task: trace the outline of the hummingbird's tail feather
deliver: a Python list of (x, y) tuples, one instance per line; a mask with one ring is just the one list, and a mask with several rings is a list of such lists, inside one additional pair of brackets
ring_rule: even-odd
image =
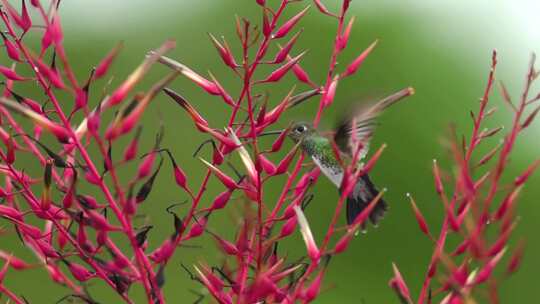
[[(370, 203), (379, 193), (367, 175), (363, 175), (358, 181), (354, 189), (347, 199), (347, 211), (346, 209), (347, 224), (351, 224), (356, 218)], [(379, 221), (384, 215), (388, 207), (387, 203), (381, 199), (374, 207), (369, 216), (369, 220), (373, 225), (377, 225)], [(361, 227), (365, 230), (365, 222)]]

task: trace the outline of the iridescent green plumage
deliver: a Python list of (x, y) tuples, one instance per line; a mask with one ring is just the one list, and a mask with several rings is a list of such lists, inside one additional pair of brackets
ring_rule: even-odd
[[(336, 144), (342, 159), (346, 159), (358, 153), (359, 160), (365, 157), (368, 151), (369, 143), (376, 125), (375, 119), (384, 109), (414, 92), (410, 87), (396, 93), (366, 108), (360, 108), (350, 113), (338, 126), (334, 132), (334, 137), (330, 139), (320, 134), (311, 124), (303, 122), (294, 123), (290, 130), (289, 137), (300, 145), (303, 151), (312, 158), (314, 162), (320, 169), (336, 186), (341, 192), (341, 187), (344, 171), (336, 157), (332, 141)], [(367, 175), (363, 175), (357, 180), (354, 188), (348, 196), (347, 201), (347, 221), (350, 225), (379, 193), (374, 186)], [(386, 211), (388, 205), (381, 199), (369, 215), (372, 224), (376, 224)]]
[(323, 136), (316, 134), (314, 135), (306, 137), (301, 144), (302, 149), (309, 155), (312, 156), (317, 155), (319, 158), (322, 164), (329, 167), (337, 168), (341, 167), (335, 156), (329, 139)]

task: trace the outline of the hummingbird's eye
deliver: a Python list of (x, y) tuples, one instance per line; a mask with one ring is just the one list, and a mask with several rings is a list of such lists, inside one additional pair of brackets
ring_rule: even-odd
[(301, 133), (305, 132), (307, 128), (305, 126), (301, 125), (302, 126), (298, 126), (295, 130), (297, 133)]

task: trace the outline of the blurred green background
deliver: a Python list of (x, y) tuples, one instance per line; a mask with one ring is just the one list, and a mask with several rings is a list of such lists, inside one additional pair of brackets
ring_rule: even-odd
[[(340, 58), (341, 69), (376, 38), (380, 43), (356, 75), (340, 83), (334, 105), (325, 114), (322, 126), (332, 127), (336, 116), (352, 102), (371, 100), (410, 85), (416, 89), (416, 95), (388, 111), (382, 118), (372, 147), (387, 143), (388, 147), (371, 176), (376, 184), (389, 190), (385, 197), (392, 207), (380, 227), (356, 238), (347, 252), (333, 259), (318, 303), (393, 303), (397, 301), (387, 283), (392, 275), (391, 262), (397, 263), (413, 294), (417, 297), (431, 254), (431, 242), (419, 231), (405, 194), (411, 192), (425, 215), (432, 230), (437, 234), (442, 218), (442, 207), (434, 192), (431, 171), (432, 159), (437, 158), (445, 169), (452, 170), (441, 140), (446, 136), (449, 124), (455, 122), (460, 133), (469, 134), (472, 126), (468, 111), (475, 110), (486, 81), (492, 48), (499, 51), (498, 80), (503, 80), (516, 100), (521, 89), (530, 53), (540, 50), (540, 24), (536, 14), (540, 8), (537, 1), (436, 1), (422, 0), (392, 1), (354, 0), (350, 14), (357, 16), (348, 48)], [(77, 1), (62, 1), (61, 12), (67, 51), (78, 77), (82, 79), (119, 40), (126, 45), (112, 68), (117, 83), (140, 63), (146, 52), (170, 38), (177, 40), (177, 48), (168, 54), (204, 75), (209, 69), (236, 97), (239, 82), (223, 65), (207, 36), (207, 32), (226, 37), (234, 50), (238, 50), (234, 27), (235, 14), (259, 23), (261, 14), (255, 1), (224, 0), (184, 1), (107, 0)], [(535, 175), (524, 189), (519, 209), (520, 222), (515, 234), (528, 240), (523, 266), (519, 272), (501, 285), (502, 303), (535, 303), (540, 265), (540, 245), (537, 234), (540, 209), (538, 202), (540, 175)], [(197, 190), (205, 167), (190, 155), (201, 141), (208, 138), (196, 132), (186, 114), (164, 96), (159, 96), (145, 115), (143, 137), (148, 148), (158, 127), (157, 120), (161, 116), (167, 129), (163, 146), (169, 147), (189, 175), (189, 184)], [(302, 64), (317, 83), (324, 79), (336, 27), (335, 20), (321, 15), (313, 6), (299, 25), (306, 28), (293, 52), (310, 49)], [(169, 303), (192, 303), (196, 298), (188, 289), (201, 290), (200, 285), (189, 280), (178, 264), (191, 265), (199, 261), (215, 261), (219, 256), (212, 241), (205, 237), (192, 242), (204, 248), (181, 248), (167, 270), (164, 291)], [(156, 227), (151, 232), (151, 248), (170, 233), (172, 223), (163, 208), (187, 198), (172, 182), (164, 169), (143, 211)], [(40, 269), (21, 274), (9, 272), (7, 285), (33, 303), (54, 303), (67, 291), (53, 284)], [(320, 240), (329, 222), (337, 197), (336, 191), (327, 180), (321, 178), (314, 192), (316, 198), (306, 213), (316, 238)], [(220, 99), (208, 96), (186, 79), (180, 77), (172, 86), (184, 95), (217, 127), (224, 124), (228, 116)], [(510, 173), (516, 174), (539, 157), (540, 122), (523, 132), (512, 158)], [(210, 227), (232, 238), (235, 207), (230, 205), (226, 210), (212, 217)], [(291, 119), (310, 119), (316, 112), (316, 99), (287, 114), (280, 125), (285, 126)], [(511, 116), (497, 92), (491, 100), (500, 109), (489, 126), (509, 125)], [(263, 87), (271, 92), (271, 101), (275, 103), (297, 82), (290, 74), (278, 87)], [(104, 303), (117, 303), (116, 296), (98, 282), (90, 287), (92, 294)], [(280, 247), (294, 258), (304, 252), (304, 246), (297, 232), (293, 240)], [(150, 83), (166, 73), (166, 69), (157, 66), (140, 88), (145, 90)], [(207, 205), (222, 186), (213, 181), (202, 202)], [(2, 249), (21, 247), (15, 238), (1, 236)], [(141, 288), (131, 290), (137, 303), (145, 302)], [(289, 15), (299, 11), (309, 0), (289, 6)], [(265, 193), (274, 198), (281, 187), (278, 181)], [(22, 257), (31, 257), (27, 252), (16, 250)]]

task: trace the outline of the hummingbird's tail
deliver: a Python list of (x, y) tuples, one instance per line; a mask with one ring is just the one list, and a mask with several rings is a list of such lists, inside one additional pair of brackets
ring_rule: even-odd
[[(351, 224), (356, 218), (369, 204), (379, 193), (378, 191), (370, 180), (367, 174), (361, 176), (352, 192), (347, 199), (347, 210), (346, 214), (347, 218), (347, 224)], [(388, 207), (387, 203), (381, 199), (375, 206), (369, 215), (369, 219), (373, 225), (377, 225), (379, 221), (384, 215)], [(361, 227), (365, 229), (365, 222)]]

